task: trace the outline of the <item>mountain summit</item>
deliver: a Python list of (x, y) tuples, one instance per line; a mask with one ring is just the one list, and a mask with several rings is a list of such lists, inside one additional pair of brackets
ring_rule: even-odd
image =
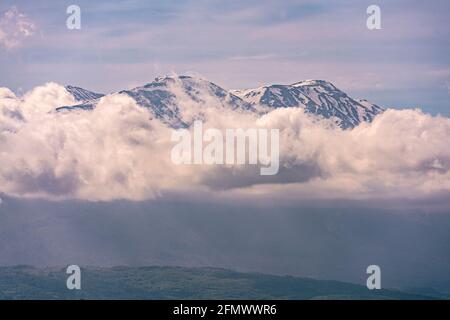
[[(186, 117), (186, 112), (183, 112), (185, 108), (194, 105), (198, 107), (198, 111), (197, 118), (201, 118), (203, 109), (209, 107), (214, 107), (219, 109), (230, 109), (245, 112), (254, 112), (254, 107), (233, 94), (213, 83), (203, 79), (186, 76), (166, 76), (156, 78), (154, 81), (145, 85), (128, 90), (123, 90), (116, 93), (127, 95), (134, 99), (138, 105), (149, 109), (155, 118), (172, 127), (177, 128), (189, 126), (193, 119), (192, 117)], [(65, 106), (57, 108), (57, 111), (85, 110), (92, 110), (97, 104), (101, 97), (98, 97), (93, 99), (84, 101), (80, 104), (71, 106)]]
[[(329, 82), (322, 80), (310, 80), (302, 81), (289, 85), (273, 85), (265, 86), (254, 89), (228, 91), (213, 83), (203, 79), (189, 76), (166, 76), (157, 78), (153, 81), (143, 86), (117, 92), (131, 97), (141, 106), (149, 109), (155, 118), (174, 128), (188, 127), (194, 118), (186, 118), (183, 110), (186, 105), (195, 105), (198, 110), (197, 118), (201, 118), (204, 108), (213, 106), (218, 109), (230, 109), (241, 112), (259, 112), (263, 110), (268, 113), (271, 109), (294, 107), (303, 108), (307, 113), (334, 120), (342, 129), (351, 129), (363, 122), (371, 122), (376, 115), (385, 110), (381, 107), (364, 100), (353, 99)], [(66, 88), (80, 104), (60, 107), (56, 111), (85, 110), (92, 110), (103, 96), (78, 87), (67, 86)]]
[(272, 108), (301, 107), (308, 113), (318, 115), (327, 118), (333, 118), (340, 127), (344, 129), (352, 128), (358, 125), (362, 122), (371, 122), (376, 115), (384, 111), (384, 109), (365, 100), (355, 100), (340, 90), (331, 83), (323, 80), (307, 80), (288, 85), (273, 85), (260, 87), (255, 89), (239, 90), (231, 91), (236, 95), (249, 103), (253, 105), (260, 105)]

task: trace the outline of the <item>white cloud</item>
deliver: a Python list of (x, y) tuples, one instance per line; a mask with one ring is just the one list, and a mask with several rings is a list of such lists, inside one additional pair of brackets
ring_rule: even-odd
[(43, 86), (39, 86), (28, 92), (23, 96), (23, 100), (20, 107), (21, 112), (27, 117), (31, 119), (37, 116), (44, 115), (49, 112), (54, 110), (55, 106), (65, 106), (74, 104), (76, 102), (71, 94), (65, 90), (65, 88), (53, 82), (49, 82)]
[(13, 6), (3, 14), (0, 18), (0, 45), (7, 49), (11, 49), (19, 47), (23, 42), (27, 38), (31, 37), (34, 33), (36, 29), (35, 25), (25, 14), (20, 12), (17, 8)]
[(365, 123), (352, 130), (342, 131), (327, 121), (314, 118), (295, 108), (275, 110), (259, 118), (255, 115), (232, 111), (217, 105), (217, 101), (205, 96), (201, 105), (179, 92), (175, 84), (171, 91), (177, 94), (181, 109), (186, 118), (192, 118), (194, 113), (201, 109), (205, 119), (205, 127), (226, 128), (278, 128), (280, 132), (280, 173), (272, 177), (259, 176), (257, 168), (249, 166), (232, 167), (191, 165), (177, 166), (171, 163), (171, 129), (151, 116), (148, 110), (140, 107), (128, 96), (117, 94), (103, 97), (94, 111), (58, 113), (49, 111), (61, 105), (75, 103), (62, 86), (52, 83), (34, 89), (22, 97), (17, 97), (7, 89), (0, 89), (0, 193), (24, 197), (42, 197), (55, 199), (74, 198), (88, 200), (130, 199), (134, 200), (151, 199), (167, 192), (198, 194), (205, 192), (212, 195), (228, 197), (248, 197), (261, 195), (301, 201), (305, 199), (416, 199), (443, 195), (447, 198), (450, 191), (450, 118), (434, 117), (417, 110), (388, 110), (370, 123)]

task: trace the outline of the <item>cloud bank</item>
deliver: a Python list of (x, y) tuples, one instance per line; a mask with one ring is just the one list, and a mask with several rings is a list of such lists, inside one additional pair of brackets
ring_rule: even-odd
[(11, 196), (53, 199), (77, 199), (93, 201), (108, 201), (118, 199), (138, 200), (153, 199), (168, 193), (194, 194), (208, 194), (220, 197), (270, 197), (301, 201), (307, 199), (425, 199), (438, 196), (448, 198), (450, 190), (450, 119), (426, 114), (418, 109), (398, 110), (390, 109), (375, 118), (372, 123), (364, 123), (352, 130), (341, 130), (330, 121), (316, 118), (297, 108), (276, 109), (262, 116), (230, 110), (205, 97), (201, 107), (174, 89), (184, 114), (190, 118), (201, 110), (205, 128), (274, 128), (280, 130), (280, 172), (274, 176), (260, 176), (258, 166), (176, 165), (171, 162), (171, 128), (151, 116), (148, 110), (137, 105), (132, 98), (119, 94), (104, 96), (93, 111), (55, 112), (56, 107), (77, 103), (64, 87), (54, 83), (48, 83), (18, 97), (8, 88), (0, 88), (0, 192)]

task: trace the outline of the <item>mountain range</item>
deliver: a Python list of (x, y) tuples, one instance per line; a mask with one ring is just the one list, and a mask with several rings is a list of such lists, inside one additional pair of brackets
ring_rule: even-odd
[[(252, 89), (228, 91), (209, 81), (200, 78), (188, 76), (167, 76), (156, 78), (153, 82), (128, 90), (123, 90), (115, 93), (128, 95), (136, 101), (138, 105), (149, 109), (154, 117), (173, 128), (188, 127), (195, 118), (202, 118), (202, 109), (213, 106), (219, 109), (230, 109), (240, 112), (251, 112), (264, 113), (277, 108), (285, 108), (292, 107), (301, 108), (307, 113), (328, 119), (333, 119), (336, 124), (343, 129), (351, 129), (363, 122), (371, 122), (377, 114), (383, 113), (384, 109), (365, 100), (351, 98), (331, 83), (323, 80), (307, 80), (288, 85), (270, 85)], [(65, 86), (66, 90), (71, 94), (78, 103), (70, 106), (62, 106), (56, 109), (58, 112), (94, 109), (100, 100), (105, 95), (74, 86)], [(193, 105), (197, 107), (198, 113), (192, 118), (187, 117), (183, 109), (187, 105)]]

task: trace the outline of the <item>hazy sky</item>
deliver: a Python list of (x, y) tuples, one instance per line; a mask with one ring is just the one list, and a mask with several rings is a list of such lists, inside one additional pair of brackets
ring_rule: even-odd
[[(217, 1), (135, 1), (13, 1), (7, 0), (0, 3), (0, 84), (19, 92), (48, 81), (77, 85), (96, 91), (109, 92), (139, 85), (152, 81), (154, 77), (169, 73), (196, 73), (228, 89), (258, 86), (269, 83), (289, 83), (311, 78), (329, 80), (352, 96), (366, 98), (385, 107), (422, 107), (425, 111), (450, 115), (450, 34), (450, 1), (376, 1), (381, 8), (381, 30), (368, 30), (366, 26), (366, 8), (375, 1), (292, 1), (237, 0)], [(81, 7), (82, 30), (67, 30), (66, 25), (66, 7), (74, 3)], [(15, 6), (21, 25), (3, 14)], [(21, 33), (25, 27), (31, 35)]]

